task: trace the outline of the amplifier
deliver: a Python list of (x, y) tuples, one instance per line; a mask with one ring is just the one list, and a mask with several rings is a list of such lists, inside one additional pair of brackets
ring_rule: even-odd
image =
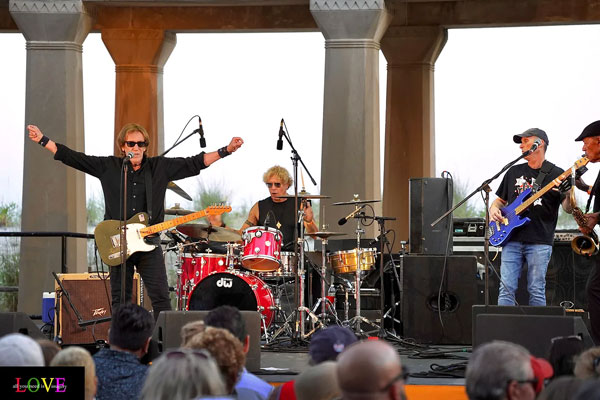
[(456, 237), (467, 236), (484, 237), (485, 219), (483, 218), (453, 218), (453, 235)]
[[(59, 285), (55, 281), (56, 301), (57, 312), (55, 320), (54, 333), (62, 344), (86, 344), (95, 343), (99, 340), (107, 340), (110, 320), (101, 323), (102, 319), (111, 317), (111, 306), (110, 283), (108, 273), (74, 273), (70, 274), (57, 274), (62, 285), (67, 292), (73, 305), (72, 307)], [(140, 305), (143, 296), (140, 276), (135, 272), (134, 277), (132, 297), (132, 303)], [(81, 317), (81, 321), (72, 308), (74, 307)]]

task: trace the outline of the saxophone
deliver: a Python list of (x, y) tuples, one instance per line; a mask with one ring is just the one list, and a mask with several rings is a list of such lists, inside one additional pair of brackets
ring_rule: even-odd
[[(572, 239), (571, 244), (572, 250), (579, 255), (590, 256), (594, 255), (598, 253), (599, 246), (598, 233), (596, 232), (597, 226), (588, 235), (582, 234)], [(572, 210), (572, 215), (578, 226), (582, 227), (587, 225), (587, 217), (581, 209), (577, 206), (575, 196), (575, 190), (576, 186), (574, 182), (573, 183), (570, 192), (569, 197)], [(574, 170), (571, 179), (575, 180)]]

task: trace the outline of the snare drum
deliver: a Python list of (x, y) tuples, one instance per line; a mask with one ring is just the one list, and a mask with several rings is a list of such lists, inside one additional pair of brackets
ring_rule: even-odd
[(281, 252), (281, 266), (277, 270), (268, 272), (259, 272), (258, 274), (262, 279), (283, 278), (288, 278), (294, 277), (296, 273), (297, 263), (297, 259), (294, 252)]
[(182, 272), (181, 281), (183, 285), (189, 284), (192, 287), (213, 272), (221, 272), (227, 270), (227, 256), (223, 254), (201, 253), (196, 253), (192, 254), (183, 254), (182, 259)]
[[(352, 249), (354, 250), (332, 252), (334, 253), (328, 255), (329, 262), (333, 269), (334, 273), (340, 274), (349, 273), (355, 273), (357, 269), (358, 259), (357, 255), (358, 253), (358, 249)], [(360, 262), (360, 269), (364, 271), (372, 269), (375, 262), (376, 250), (375, 248), (366, 248), (360, 250), (361, 255)]]
[(244, 268), (255, 271), (275, 271), (279, 269), (281, 253), (282, 235), (280, 231), (269, 227), (258, 226), (248, 228), (244, 231), (242, 237), (244, 244), (243, 254), (241, 260)]

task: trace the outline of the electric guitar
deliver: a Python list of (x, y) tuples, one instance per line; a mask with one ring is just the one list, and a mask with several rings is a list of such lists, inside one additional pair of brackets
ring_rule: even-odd
[[(156, 246), (146, 242), (144, 238), (149, 235), (157, 233), (187, 222), (210, 215), (218, 215), (229, 212), (233, 209), (229, 206), (210, 206), (203, 210), (169, 220), (152, 226), (148, 226), (148, 214), (142, 212), (135, 215), (126, 222), (125, 234), (127, 245), (127, 250), (126, 259), (130, 257), (132, 254), (140, 251), (147, 252), (154, 250)], [(123, 221), (115, 220), (105, 220), (98, 224), (94, 232), (95, 239), (102, 261), (109, 266), (116, 266), (121, 264), (121, 241), (120, 228)]]
[[(494, 246), (502, 246), (508, 240), (514, 229), (524, 225), (530, 222), (530, 218), (526, 217), (522, 218), (519, 214), (524, 211), (539, 198), (554, 187), (558, 187), (572, 172), (571, 167), (556, 178), (529, 198), (526, 197), (532, 193), (532, 188), (528, 188), (521, 193), (511, 204), (501, 209), (504, 218), (503, 222), (491, 221), (488, 228), (490, 233), (490, 244)], [(582, 157), (574, 163), (572, 168), (577, 169), (586, 165), (589, 161), (587, 157)]]

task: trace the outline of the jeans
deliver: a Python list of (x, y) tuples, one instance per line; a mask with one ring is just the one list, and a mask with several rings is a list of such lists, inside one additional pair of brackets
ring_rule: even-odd
[(546, 296), (545, 291), (547, 267), (552, 253), (552, 246), (544, 244), (531, 244), (520, 242), (510, 241), (502, 248), (501, 263), (501, 279), (498, 302), (498, 305), (515, 305), (515, 296), (524, 262), (527, 262), (528, 267), (527, 282), (527, 287), (529, 295), (529, 305), (536, 306), (546, 306)]

